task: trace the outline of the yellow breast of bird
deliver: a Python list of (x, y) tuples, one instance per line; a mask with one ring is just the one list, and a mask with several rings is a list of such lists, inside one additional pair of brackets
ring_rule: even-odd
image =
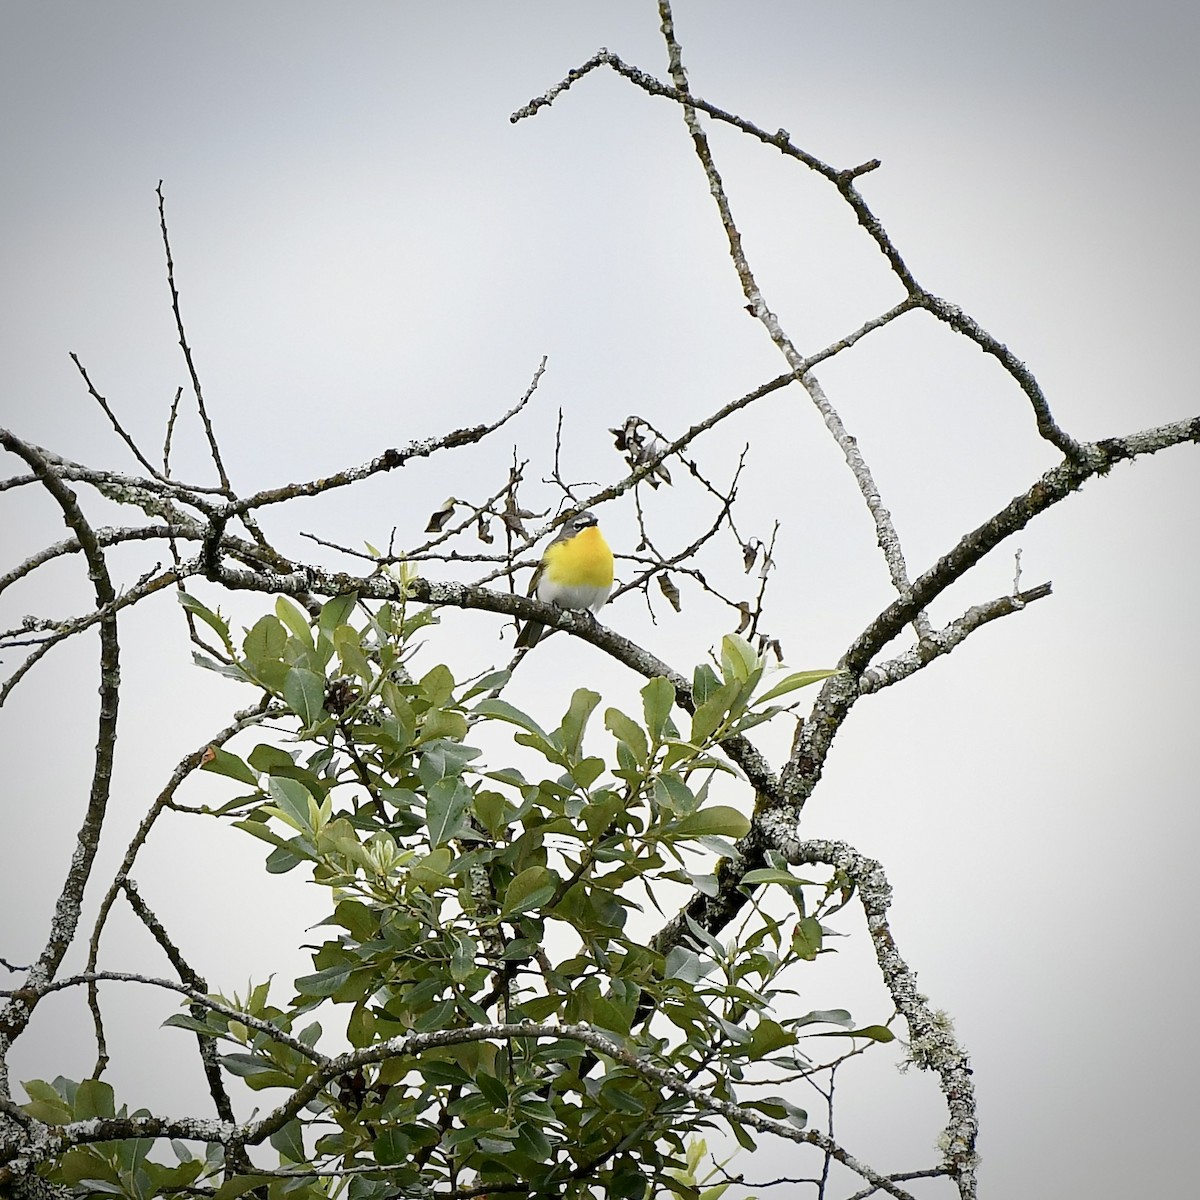
[(613, 557), (610, 549), (598, 528), (590, 527), (568, 540), (556, 543), (547, 548), (537, 589), (538, 598), (565, 608), (598, 610), (607, 598), (613, 583)]

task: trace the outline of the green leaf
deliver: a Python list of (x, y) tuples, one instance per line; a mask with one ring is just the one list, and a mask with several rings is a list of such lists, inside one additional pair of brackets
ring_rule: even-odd
[(595, 756), (580, 759), (572, 766), (570, 771), (571, 777), (579, 787), (586, 790), (604, 773), (607, 765), (603, 759)]
[(325, 677), (303, 667), (293, 667), (288, 671), (284, 681), (283, 697), (288, 706), (299, 716), (305, 727), (310, 728), (318, 722), (324, 714)]
[(672, 771), (664, 770), (654, 779), (654, 788), (655, 798), (661, 809), (674, 815), (681, 816), (694, 812), (697, 808), (697, 798), (680, 776)]
[(664, 970), (666, 978), (677, 978), (694, 984), (699, 982), (703, 974), (699, 957), (694, 951), (682, 946), (675, 946), (669, 952), (666, 958)]
[(290, 754), (278, 747), (263, 743), (256, 746), (248, 757), (249, 764), (256, 771), (269, 775), (274, 773), (276, 769), (281, 767), (288, 771), (295, 769), (295, 761)]
[(96, 1118), (113, 1118), (115, 1114), (114, 1096), (112, 1086), (102, 1080), (86, 1079), (79, 1084), (73, 1102), (73, 1115), (75, 1120), (86, 1120)]
[(297, 991), (305, 996), (324, 997), (333, 996), (350, 977), (351, 967), (345, 964), (338, 964), (315, 973), (297, 978), (294, 982)]
[(185, 1013), (175, 1013), (162, 1022), (162, 1027), (173, 1027), (185, 1029), (195, 1033), (212, 1037), (216, 1035), (217, 1031), (205, 1022), (197, 1019)]
[(373, 679), (373, 672), (369, 661), (362, 647), (360, 634), (349, 626), (339, 626), (332, 634), (332, 642), (344, 672), (353, 675), (368, 683)]
[(481, 1072), (475, 1081), (484, 1100), (497, 1111), (503, 1111), (509, 1106), (509, 1092), (503, 1081), (485, 1072)]
[(43, 1080), (28, 1080), (22, 1084), (31, 1102), (21, 1106), (23, 1110), (36, 1119), (51, 1125), (61, 1125), (69, 1123), (72, 1119), (71, 1106), (53, 1086)]
[(808, 1117), (807, 1112), (780, 1096), (768, 1096), (760, 1099), (745, 1102), (746, 1107), (759, 1110), (776, 1120), (785, 1119), (796, 1128), (801, 1129), (806, 1128)]
[(561, 747), (571, 757), (581, 754), (582, 742), (587, 723), (601, 698), (598, 693), (584, 688), (579, 688), (574, 692), (569, 706), (558, 731)]
[(269, 1139), (272, 1146), (280, 1153), (281, 1159), (286, 1159), (293, 1163), (302, 1163), (306, 1161), (306, 1156), (303, 1143), (302, 1128), (298, 1120), (293, 1119), (271, 1135)]
[(294, 637), (305, 647), (311, 650), (314, 646), (309, 619), (306, 613), (287, 597), (280, 595), (277, 599), (275, 607), (276, 615), (291, 632)]
[(268, 614), (261, 617), (243, 638), (243, 654), (248, 663), (256, 672), (263, 661), (282, 659), (287, 643), (287, 632), (276, 617)]
[[(143, 1161), (138, 1169), (146, 1176), (150, 1186), (142, 1192), (145, 1197), (185, 1189), (195, 1182), (205, 1170), (205, 1163), (199, 1159), (191, 1159), (182, 1162), (175, 1166), (168, 1166), (150, 1161)], [(182, 1148), (182, 1143), (172, 1142), (173, 1148)]]
[(523, 1154), (537, 1162), (544, 1162), (550, 1158), (553, 1152), (551, 1144), (539, 1127), (534, 1122), (524, 1122), (518, 1126), (515, 1148), (519, 1153)]
[(468, 762), (478, 756), (480, 752), (475, 749), (450, 740), (438, 739), (422, 745), (418, 773), (422, 785), (427, 789), (431, 789), (442, 779), (459, 777)]
[(474, 794), (474, 810), (478, 819), (483, 825), (486, 831), (494, 837), (498, 836), (510, 819), (514, 811), (513, 807), (501, 793), (489, 790), (481, 790)]
[(176, 595), (180, 604), (189, 612), (206, 624), (216, 632), (226, 650), (232, 650), (228, 624), (219, 614), (211, 611), (197, 599), (184, 591), (177, 591)]
[(731, 1122), (729, 1128), (742, 1148), (752, 1152), (756, 1150), (757, 1146), (751, 1133), (744, 1125), (738, 1122)]
[(197, 666), (238, 682), (252, 682), (243, 669), (235, 664), (222, 663), (198, 651), (192, 651), (192, 660)]
[(202, 770), (232, 778), (257, 788), (258, 782), (255, 775), (241, 758), (218, 747), (210, 746), (205, 753), (201, 766)]
[(591, 801), (581, 811), (579, 815), (589, 835), (594, 839), (599, 837), (607, 831), (617, 817), (626, 808), (626, 799), (619, 794), (601, 789), (594, 793)]
[(455, 983), (462, 984), (471, 976), (475, 969), (475, 959), (476, 945), (474, 937), (452, 934), (450, 936), (453, 946), (450, 965), (451, 977)]
[(235, 1175), (224, 1182), (213, 1195), (213, 1200), (237, 1200), (247, 1192), (262, 1185), (268, 1184), (272, 1181), (270, 1176), (260, 1175)]
[(812, 670), (792, 673), (774, 685), (765, 693), (755, 698), (755, 704), (762, 704), (795, 690), (805, 687), (839, 673), (839, 668), (834, 669)]
[(383, 1166), (392, 1166), (401, 1164), (411, 1157), (413, 1144), (411, 1139), (406, 1135), (401, 1127), (393, 1125), (380, 1130), (372, 1145), (372, 1152), (376, 1162)]
[(709, 694), (704, 703), (698, 706), (693, 714), (689, 741), (696, 746), (702, 746), (721, 725), (729, 713), (730, 707), (741, 689), (741, 685), (735, 680), (721, 685)]
[(646, 734), (638, 723), (616, 708), (607, 708), (604, 719), (605, 726), (621, 744), (628, 748), (638, 767), (645, 767), (649, 757), (649, 751)]
[(119, 1177), (116, 1168), (99, 1149), (89, 1146), (77, 1146), (67, 1151), (57, 1163), (57, 1169), (65, 1183), (72, 1187), (86, 1183), (87, 1194), (100, 1193), (122, 1195), (122, 1190), (116, 1181)]
[(794, 876), (789, 871), (773, 868), (761, 868), (746, 872), (741, 881), (743, 884), (752, 885), (775, 883), (790, 887), (796, 887), (813, 882)]
[(377, 934), (380, 922), (379, 910), (353, 898), (344, 898), (338, 902), (332, 920), (350, 933), (353, 938), (360, 942), (367, 941)]
[(857, 1029), (826, 1031), (805, 1036), (811, 1036), (861, 1038), (865, 1038), (881, 1043), (887, 1043), (895, 1040), (895, 1036), (890, 1029), (882, 1025), (876, 1024)]
[(820, 923), (815, 917), (807, 916), (799, 920), (792, 936), (792, 946), (795, 951), (802, 959), (810, 961), (815, 959), (822, 946), (822, 932)]
[(853, 1018), (847, 1010), (841, 1009), (831, 1010), (813, 1010), (791, 1023), (797, 1028), (812, 1023), (830, 1023), (848, 1026), (853, 1024)]
[(702, 706), (721, 685), (721, 682), (711, 667), (706, 662), (696, 665), (693, 674), (692, 694), (693, 704), (697, 707)]
[(422, 724), (422, 740), (447, 738), (453, 741), (460, 741), (466, 737), (469, 727), (467, 719), (461, 712), (439, 708), (429, 710), (425, 715)]
[(756, 670), (761, 670), (761, 664), (758, 654), (746, 640), (735, 634), (723, 636), (720, 655), (723, 676), (726, 682), (736, 681), (740, 683), (745, 683)]
[(451, 851), (443, 845), (423, 857), (411, 862), (409, 868), (409, 878), (415, 886), (429, 890), (435, 890), (449, 885), (453, 882), (446, 873), (451, 863)]
[(762, 1018), (753, 1030), (748, 1052), (751, 1058), (760, 1059), (766, 1055), (784, 1047), (796, 1044), (798, 1038), (793, 1032), (786, 1030), (776, 1021)]
[(454, 686), (454, 680), (449, 668), (439, 663), (429, 671), (420, 681), (420, 687), (431, 707), (439, 707), (444, 705), (452, 698)]
[(693, 839), (708, 836), (717, 836), (737, 838), (743, 837), (750, 830), (750, 821), (739, 810), (726, 806), (710, 806), (672, 821), (663, 827), (664, 837), (670, 830), (670, 836), (675, 840)]
[(270, 776), (268, 780), (268, 793), (274, 801), (279, 817), (299, 832), (312, 834), (313, 830), (311, 820), (313, 797), (306, 787), (297, 780), (280, 776)]
[(473, 712), (477, 715), (510, 723), (539, 736), (544, 740), (548, 740), (548, 736), (533, 718), (502, 699), (486, 699), (474, 707)]
[(663, 740), (664, 730), (670, 717), (670, 713), (676, 697), (675, 689), (668, 679), (662, 676), (655, 676), (641, 690), (646, 726), (653, 741), (658, 744)]
[(422, 1077), (430, 1084), (441, 1087), (459, 1087), (472, 1085), (473, 1080), (458, 1062), (431, 1058), (421, 1058), (417, 1065), (417, 1069)]
[(466, 813), (472, 798), (470, 790), (459, 779), (447, 778), (438, 781), (429, 791), (426, 809), (426, 821), (431, 847), (440, 846), (463, 833), (467, 828)]
[(357, 593), (352, 592), (332, 598), (323, 605), (318, 620), (318, 628), (322, 634), (331, 639), (334, 632), (338, 627), (346, 624), (354, 610), (357, 603)]
[(470, 685), (462, 695), (462, 701), (468, 701), (478, 695), (500, 689), (511, 679), (511, 672), (507, 670), (498, 670), (482, 677)]
[(519, 873), (510, 883), (505, 891), (503, 899), (503, 915), (507, 916), (535, 909), (546, 903), (553, 895), (560, 881), (554, 872), (543, 866), (533, 866)]
[(284, 846), (279, 846), (268, 855), (265, 864), (267, 872), (271, 874), (282, 874), (287, 873), (303, 862), (308, 860), (310, 856), (302, 854), (291, 844)]

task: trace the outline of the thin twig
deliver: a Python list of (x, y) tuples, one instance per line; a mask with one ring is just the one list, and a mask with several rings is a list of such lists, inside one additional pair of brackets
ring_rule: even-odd
[[(174, 266), (165, 212), (165, 199), (162, 180), (159, 180), (156, 190), (161, 233), (166, 261), (167, 277), (176, 329), (190, 378), (198, 410), (223, 492), (231, 495), (231, 484), (222, 460), (214, 429), (205, 404), (201, 385), (191, 349), (186, 336), (174, 274)], [(173, 423), (173, 410), (168, 429), (168, 445), (170, 434), (170, 427)], [(167, 456), (164, 451), (164, 464)]]
[(69, 356), (82, 377), (90, 394), (97, 402), (108, 417), (116, 432), (126, 444), (137, 460), (152, 476), (157, 477), (158, 473), (123, 427), (109, 405), (105, 397), (100, 394), (93, 384), (86, 370), (74, 352), (69, 352)]

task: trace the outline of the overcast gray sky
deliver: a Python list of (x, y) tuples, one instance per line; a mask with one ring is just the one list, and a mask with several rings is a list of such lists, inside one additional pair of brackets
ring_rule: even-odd
[[(494, 417), (522, 393), (543, 353), (550, 365), (535, 401), (500, 440), (274, 516), (267, 529), (286, 552), (344, 566), (297, 532), (352, 544), (411, 541), (446, 494), (482, 497), (518, 442), (534, 482), (549, 471), (561, 406), (566, 474), (604, 480), (620, 472), (606, 429), (635, 411), (671, 433), (785, 368), (763, 332), (746, 315), (715, 212), (675, 107), (598, 71), (533, 120), (510, 126), (509, 114), (604, 45), (657, 75), (666, 71), (653, 3), (9, 3), (0, 10), (0, 418), (23, 436), (90, 463), (132, 468), (66, 358), (74, 350), (138, 438), (157, 449), (170, 397), (184, 380), (163, 277), (154, 188), (163, 179), (185, 318), (234, 484), (241, 492), (326, 473), (416, 438)], [(977, 1071), (985, 1195), (1097, 1197), (1182, 1193), (1194, 1104), (1192, 881), (1195, 877), (1198, 450), (1189, 446), (1113, 471), (999, 550), (934, 610), (940, 620), (1007, 590), (1019, 544), (1027, 584), (1053, 579), (1055, 597), (980, 633), (948, 660), (856, 708), (805, 817), (807, 834), (843, 838), (884, 861), (895, 889), (895, 935), (934, 1004), (951, 1012)], [(1198, 9), (1181, 3), (805, 3), (677, 1), (675, 17), (695, 91), (839, 166), (883, 159), (861, 188), (925, 285), (963, 306), (1036, 371), (1063, 426), (1081, 439), (1116, 435), (1200, 412), (1195, 386)], [(931, 321), (910, 316), (819, 373), (873, 468), (916, 573), (1053, 463), (1021, 396), (991, 360)], [(890, 594), (864, 507), (818, 417), (789, 391), (749, 411), (695, 449), (706, 470), (723, 479), (748, 441), (742, 528), (762, 535), (783, 522), (770, 615), (793, 667), (830, 666)], [(83, 806), (94, 727), (94, 645), (60, 648), (16, 690), (0, 719), (6, 782), (0, 956), (23, 962), (36, 954)], [(900, 298), (882, 260), (824, 182), (730, 130), (714, 129), (712, 142), (765, 297), (803, 351), (818, 349)], [(258, 845), (230, 830), (205, 843), (183, 821), (155, 833), (136, 878), (213, 986), (231, 990), (274, 969), (283, 988), (308, 962), (293, 946), (325, 909), (298, 878), (265, 879)], [(247, 698), (192, 668), (170, 600), (124, 623), (126, 694), (113, 818), (100, 866), (111, 865), (172, 766)], [(840, 1131), (853, 1151), (887, 1171), (928, 1162), (941, 1117), (932, 1082), (886, 1070), (857, 1098), (849, 1082)], [(172, 1051), (139, 1049), (146, 1011), (113, 1000), (114, 1082), (132, 1105), (201, 1107), (197, 1081), (157, 1067)], [(632, 598), (603, 618), (685, 671), (729, 628), (721, 609), (685, 594), (684, 616), (652, 623)], [(581, 683), (622, 704), (638, 684), (576, 642), (514, 685), (513, 700), (555, 715)], [(16, 1077), (86, 1074), (92, 1063), (82, 1011), (63, 1000), (22, 1045)], [(0, 627), (86, 605), (83, 569), (72, 562), (3, 597)], [(4, 564), (62, 536), (60, 517), (38, 497), (7, 494), (0, 504)], [(494, 617), (453, 615), (462, 676), (505, 656)], [(814, 979), (806, 1007), (827, 1007), (861, 984), (862, 937)], [(682, 538), (706, 518), (682, 487), (650, 498), (659, 527)], [(116, 921), (107, 965), (162, 967), (137, 931)], [(207, 469), (194, 417), (182, 425), (177, 472), (199, 478)], [(600, 515), (618, 550), (636, 539), (632, 508), (614, 503)], [(762, 741), (780, 763), (789, 737), (782, 728)], [(127, 554), (128, 581), (154, 559)]]

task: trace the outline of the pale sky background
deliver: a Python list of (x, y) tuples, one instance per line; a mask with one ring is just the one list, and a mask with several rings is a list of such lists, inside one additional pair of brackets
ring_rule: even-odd
[[(8, 3), (0, 9), (0, 418), (20, 435), (95, 465), (135, 469), (73, 373), (71, 350), (154, 456), (171, 396), (184, 379), (164, 282), (153, 187), (163, 178), (186, 323), (230, 472), (242, 493), (360, 463), (387, 447), (494, 417), (521, 395), (543, 353), (550, 366), (530, 409), (492, 442), (270, 514), (265, 528), (286, 552), (345, 568), (297, 531), (355, 545), (412, 540), (447, 493), (478, 500), (499, 486), (514, 440), (530, 462), (527, 503), (546, 505), (557, 408), (564, 408), (564, 472), (582, 480), (620, 474), (607, 429), (635, 411), (670, 433), (785, 369), (760, 327), (746, 317), (714, 208), (675, 107), (598, 71), (533, 120), (511, 127), (507, 116), (604, 46), (661, 77), (666, 66), (653, 3)], [(985, 1196), (1112, 1198), (1186, 1191), (1199, 1060), (1192, 1031), (1197, 641), (1195, 637), (1200, 450), (1182, 446), (1099, 479), (1001, 548), (933, 610), (940, 622), (1009, 588), (1019, 545), (1027, 584), (1053, 579), (1055, 596), (985, 630), (916, 679), (861, 703), (838, 739), (802, 831), (845, 840), (883, 861), (895, 889), (893, 932), (934, 1005), (949, 1010), (976, 1069)], [(1066, 430), (1090, 440), (1194, 415), (1196, 126), (1200, 11), (1184, 3), (807, 3), (679, 1), (674, 15), (695, 91), (841, 167), (882, 158), (861, 188), (923, 282), (970, 312), (1035, 370)], [(915, 574), (1054, 462), (1021, 395), (993, 362), (934, 322), (912, 315), (818, 372), (875, 472)], [(706, 471), (723, 480), (749, 440), (740, 525), (760, 537), (783, 522), (768, 618), (794, 668), (830, 665), (891, 596), (866, 512), (834, 445), (797, 390), (754, 407), (694, 448)], [(0, 719), (5, 778), (0, 957), (35, 958), (85, 802), (95, 730), (96, 649), (92, 640), (56, 650), (14, 693)], [(878, 255), (829, 186), (779, 155), (718, 127), (712, 143), (765, 297), (803, 351), (823, 347), (900, 298)], [(178, 820), (157, 830), (134, 877), (211, 987), (232, 991), (275, 970), (282, 998), (309, 960), (295, 948), (326, 905), (296, 874), (267, 879), (253, 839)], [(173, 602), (166, 596), (123, 620), (124, 705), (111, 822), (95, 879), (103, 881), (173, 765), (248, 697), (192, 667)], [(838, 1137), (880, 1171), (929, 1165), (943, 1117), (933, 1080), (881, 1066), (843, 1081)], [(108, 992), (113, 1082), (131, 1106), (207, 1112), (191, 1044), (154, 1026), (174, 1008)], [(563, 637), (509, 696), (554, 723), (576, 685), (626, 705), (640, 682)], [(603, 619), (686, 671), (730, 628), (724, 612), (685, 591), (685, 612), (653, 626), (634, 597), (606, 611)], [(14, 1077), (85, 1076), (94, 1058), (78, 997), (46, 1003), (15, 1057)], [(863, 965), (870, 947), (860, 932), (814, 970), (805, 1008), (844, 1004), (866, 1021), (888, 1015)], [(89, 593), (77, 560), (3, 596), (0, 625), (82, 611)], [(4, 566), (64, 535), (56, 508), (38, 495), (0, 497)], [(512, 634), (487, 614), (451, 614), (445, 622), (461, 677), (505, 658)], [(649, 497), (655, 527), (681, 544), (709, 515), (685, 486)], [(121, 912), (109, 927), (104, 965), (168, 972), (157, 951)], [(197, 425), (182, 417), (176, 472), (208, 482)], [(791, 1156), (772, 1144), (734, 1165), (755, 1180), (783, 1172)], [(633, 548), (633, 507), (613, 503), (600, 516), (616, 548)], [(705, 570), (742, 589), (730, 544), (705, 559)], [(128, 584), (160, 551), (114, 555)], [(790, 729), (760, 739), (780, 765)], [(268, 600), (233, 607), (248, 624)]]

